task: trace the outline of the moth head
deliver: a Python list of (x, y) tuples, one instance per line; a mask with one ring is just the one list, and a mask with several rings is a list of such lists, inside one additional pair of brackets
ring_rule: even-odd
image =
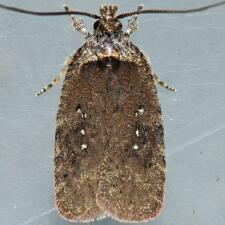
[(116, 13), (118, 9), (118, 7), (114, 5), (101, 5), (100, 8), (100, 12), (101, 18), (94, 23), (94, 30), (96, 31), (100, 31), (104, 33), (115, 33), (121, 31), (122, 27), (122, 25), (120, 21), (116, 16)]

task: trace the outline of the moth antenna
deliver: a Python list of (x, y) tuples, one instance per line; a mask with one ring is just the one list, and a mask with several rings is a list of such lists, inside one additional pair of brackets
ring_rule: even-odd
[(50, 12), (40, 12), (28, 10), (23, 9), (15, 7), (8, 6), (6, 5), (0, 4), (0, 8), (5, 9), (7, 10), (21, 13), (26, 14), (41, 16), (54, 16), (71, 15), (81, 15), (89, 17), (96, 19), (100, 19), (100, 16), (86, 12), (74, 11), (66, 11)]
[(201, 7), (185, 9), (155, 9), (143, 10), (139, 10), (122, 14), (119, 15), (115, 18), (120, 19), (134, 15), (143, 14), (177, 14), (192, 13), (202, 11), (215, 7), (225, 4), (225, 1), (221, 1), (219, 2), (207, 5)]

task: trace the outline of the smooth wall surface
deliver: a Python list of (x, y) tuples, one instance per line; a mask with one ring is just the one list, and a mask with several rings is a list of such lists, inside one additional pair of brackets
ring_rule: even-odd
[[(139, 29), (132, 37), (133, 41), (151, 60), (151, 64), (154, 70), (162, 80), (177, 88), (178, 92), (174, 94), (158, 87), (164, 119), (167, 168), (167, 178), (165, 204), (162, 214), (156, 219), (147, 223), (153, 225), (223, 225), (225, 220), (225, 92), (225, 5), (205, 12), (186, 15), (145, 15), (139, 16)], [(62, 67), (65, 58), (78, 48), (84, 41), (83, 37), (78, 33), (72, 31), (68, 17), (37, 17), (0, 10), (1, 29), (0, 34), (0, 220), (2, 225), (63, 225), (72, 224), (59, 217), (54, 206), (53, 179), (53, 155), (55, 120), (60, 91), (60, 85), (40, 97), (36, 97), (35, 93), (52, 79)], [(72, 1), (36, 0), (0, 0), (0, 3), (30, 9), (44, 11), (51, 11), (61, 10), (63, 4), (68, 4), (77, 10), (88, 11), (98, 13), (99, 3), (111, 3), (118, 4), (121, 12), (134, 10), (140, 3), (144, 3), (145, 8), (181, 8), (197, 6), (216, 1), (212, 0), (166, 0), (120, 1), (76, 0)], [(119, 225), (120, 223), (108, 218), (104, 220), (91, 223), (95, 225)], [(91, 31), (93, 22), (90, 18), (83, 18), (86, 25)], [(123, 19), (124, 27), (126, 27), (127, 19)]]

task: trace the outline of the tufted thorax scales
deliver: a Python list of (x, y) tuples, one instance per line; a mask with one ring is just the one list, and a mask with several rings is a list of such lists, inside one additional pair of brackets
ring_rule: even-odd
[(101, 5), (100, 8), (100, 13), (101, 17), (107, 20), (109, 20), (115, 18), (116, 12), (118, 9), (118, 7), (114, 5)]

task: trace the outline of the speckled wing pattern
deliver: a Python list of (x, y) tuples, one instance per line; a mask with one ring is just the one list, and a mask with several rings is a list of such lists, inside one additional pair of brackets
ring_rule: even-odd
[[(99, 167), (102, 160), (104, 143), (102, 138), (103, 134), (103, 130), (101, 122), (102, 118), (102, 111), (104, 107), (104, 96), (99, 93), (103, 85), (99, 83), (95, 73), (86, 74), (79, 74), (79, 61), (81, 54), (79, 50), (74, 56), (71, 64), (69, 65), (63, 86), (57, 117), (57, 123), (55, 139), (55, 154), (54, 158), (55, 170), (55, 185), (56, 205), (61, 215), (67, 219), (73, 221), (88, 221), (92, 220), (100, 215), (101, 211), (96, 202), (96, 193), (98, 188), (99, 172)], [(95, 104), (99, 104), (97, 108)]]
[(163, 136), (163, 131), (160, 106), (157, 98), (155, 86), (153, 80), (149, 80), (149, 74), (140, 67), (132, 63), (122, 62), (113, 79), (108, 82), (109, 88), (106, 99), (107, 99), (107, 121), (105, 128), (107, 134), (108, 144), (105, 148), (104, 160), (101, 166), (101, 170), (97, 195), (97, 204), (108, 214), (117, 219), (124, 221), (130, 221), (135, 222), (147, 220), (156, 216), (162, 207), (165, 177), (165, 166)]
[(136, 47), (136, 53), (142, 58), (142, 64), (137, 64), (133, 62), (119, 61), (112, 59), (109, 64), (105, 61), (88, 62), (81, 65), (77, 62), (80, 55), (79, 51), (75, 54), (71, 64), (68, 69), (62, 90), (62, 94), (57, 117), (55, 152), (55, 181), (56, 203), (61, 215), (69, 220), (86, 222), (101, 216), (106, 215), (121, 221), (136, 222), (148, 220), (158, 215), (163, 203), (165, 179), (165, 164), (163, 134), (163, 130), (160, 105), (157, 96), (157, 91), (151, 73), (151, 69), (142, 53)]

